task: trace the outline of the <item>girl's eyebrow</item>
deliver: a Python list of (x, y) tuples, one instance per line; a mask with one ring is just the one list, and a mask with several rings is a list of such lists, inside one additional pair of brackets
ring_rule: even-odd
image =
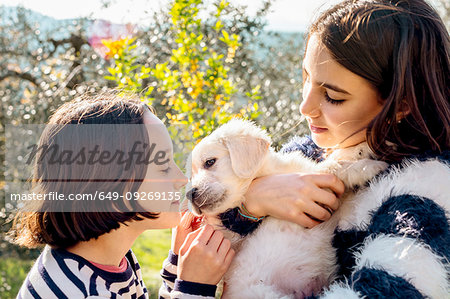
[(334, 85), (323, 82), (317, 82), (318, 85), (323, 86), (328, 89), (334, 90), (334, 91), (345, 94), (350, 95), (351, 95), (350, 93), (345, 90), (342, 89)]
[[(331, 84), (324, 82), (316, 82), (318, 81), (314, 82), (318, 85), (325, 87), (325, 88), (333, 90), (337, 92), (349, 95), (351, 95), (351, 93), (332, 84)], [(303, 64), (302, 68), (305, 73), (309, 76), (309, 75), (304, 66)]]

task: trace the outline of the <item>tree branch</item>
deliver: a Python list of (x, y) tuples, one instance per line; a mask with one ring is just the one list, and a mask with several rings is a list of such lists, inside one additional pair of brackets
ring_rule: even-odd
[(12, 70), (8, 70), (5, 75), (0, 75), (0, 82), (10, 77), (17, 77), (19, 78), (30, 82), (36, 86), (38, 86), (39, 85), (36, 78), (34, 77), (29, 73), (22, 73)]

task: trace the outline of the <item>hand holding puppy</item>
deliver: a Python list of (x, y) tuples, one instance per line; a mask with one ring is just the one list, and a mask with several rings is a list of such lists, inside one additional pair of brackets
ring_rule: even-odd
[(215, 231), (211, 225), (206, 225), (188, 234), (179, 251), (179, 254), (177, 274), (178, 278), (187, 281), (215, 285), (220, 281), (228, 269), (234, 256), (235, 252), (231, 248), (231, 244), (229, 240), (224, 238), (223, 234), (219, 231)]
[(178, 256), (180, 248), (184, 242), (188, 234), (198, 229), (201, 225), (203, 217), (198, 217), (188, 211), (182, 212), (182, 217), (180, 221), (179, 225), (172, 229), (172, 233), (171, 250)]
[[(313, 174), (291, 173), (287, 174), (272, 175), (255, 179), (251, 184), (245, 196), (246, 200), (245, 203), (246, 207), (251, 214), (258, 217), (269, 215), (281, 219), (296, 223), (307, 228), (311, 228), (324, 221), (328, 220), (331, 216), (331, 211), (335, 211), (340, 205), (338, 198), (343, 193), (345, 188), (343, 183), (335, 176), (331, 174)], [(323, 189), (328, 187), (331, 191)]]

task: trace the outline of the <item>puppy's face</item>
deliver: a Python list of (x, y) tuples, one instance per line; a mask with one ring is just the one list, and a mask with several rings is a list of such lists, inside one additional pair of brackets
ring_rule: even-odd
[(249, 179), (238, 178), (232, 168), (230, 155), (225, 145), (216, 140), (204, 140), (195, 147), (192, 154), (192, 178), (191, 176), (192, 189), (188, 191), (188, 199), (191, 201), (194, 213), (207, 215), (214, 214), (218, 214), (235, 206), (245, 191), (241, 189)]
[(239, 206), (248, 187), (261, 166), (270, 144), (265, 135), (259, 136), (263, 132), (259, 129), (255, 130), (256, 126), (248, 122), (239, 121), (239, 127), (251, 129), (235, 131), (237, 120), (230, 124), (222, 127), (212, 134), (201, 141), (194, 149), (191, 156), (191, 182), (192, 188), (187, 192), (187, 196), (192, 206), (194, 213), (200, 215), (217, 215), (229, 209)]

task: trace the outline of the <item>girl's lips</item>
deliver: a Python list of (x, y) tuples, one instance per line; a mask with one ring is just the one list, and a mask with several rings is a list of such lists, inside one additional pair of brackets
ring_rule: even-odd
[(310, 129), (312, 132), (317, 134), (322, 133), (328, 130), (326, 128), (322, 128), (311, 125), (310, 126), (309, 125)]

